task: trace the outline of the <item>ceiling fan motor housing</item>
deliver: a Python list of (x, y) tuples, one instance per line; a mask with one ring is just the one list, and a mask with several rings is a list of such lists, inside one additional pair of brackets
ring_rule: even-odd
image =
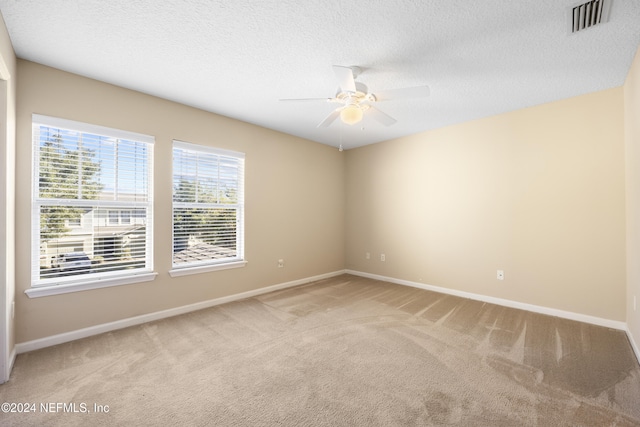
[(374, 95), (369, 93), (368, 88), (365, 84), (359, 82), (355, 82), (356, 92), (342, 91), (339, 88), (335, 97), (337, 100), (346, 104), (360, 104), (361, 101), (375, 102), (376, 100)]

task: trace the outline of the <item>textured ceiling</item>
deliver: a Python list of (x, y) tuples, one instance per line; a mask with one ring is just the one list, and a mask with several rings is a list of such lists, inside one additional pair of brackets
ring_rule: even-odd
[[(0, 8), (18, 57), (337, 147), (341, 143), (346, 149), (604, 89), (622, 86), (640, 41), (640, 0), (613, 0), (609, 22), (570, 36), (566, 10), (577, 3), (572, 0), (283, 0), (223, 1), (201, 0), (0, 0)], [(348, 126), (337, 121), (327, 128), (316, 127), (337, 105), (321, 102), (294, 103), (278, 101), (282, 98), (332, 97), (338, 86), (331, 65), (360, 66), (364, 72), (357, 78), (373, 91), (427, 85), (432, 89), (430, 98), (383, 101), (375, 106), (398, 120), (388, 128), (367, 117), (358, 125)]]

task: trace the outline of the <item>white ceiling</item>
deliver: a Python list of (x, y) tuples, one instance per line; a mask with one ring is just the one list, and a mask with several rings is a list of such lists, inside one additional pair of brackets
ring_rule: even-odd
[[(213, 0), (0, 0), (0, 8), (18, 57), (333, 146), (343, 144), (346, 149), (570, 97), (623, 85), (634, 55), (640, 43), (640, 0), (613, 0), (609, 22), (570, 36), (566, 10), (578, 2), (571, 0)], [(335, 108), (336, 104), (279, 102), (279, 98), (332, 97), (338, 87), (331, 65), (360, 66), (364, 72), (357, 78), (372, 91), (426, 85), (432, 90), (429, 98), (380, 102), (376, 107), (397, 119), (397, 123), (387, 128), (366, 117), (359, 125), (347, 126), (337, 121), (325, 129), (315, 127)]]

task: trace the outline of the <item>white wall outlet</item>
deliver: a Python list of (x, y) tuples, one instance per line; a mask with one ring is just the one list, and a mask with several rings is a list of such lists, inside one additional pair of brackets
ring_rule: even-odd
[(15, 301), (12, 301), (11, 308), (11, 318), (14, 319), (15, 319)]
[(386, 258), (385, 254), (381, 254), (380, 257), (380, 259), (383, 263), (386, 259)]
[(365, 255), (365, 259), (370, 259), (371, 257), (371, 256), (370, 252), (366, 252)]
[(284, 261), (283, 259), (279, 259), (278, 262), (278, 268), (283, 268), (284, 266)]
[(504, 271), (502, 270), (497, 270), (497, 280), (504, 280)]

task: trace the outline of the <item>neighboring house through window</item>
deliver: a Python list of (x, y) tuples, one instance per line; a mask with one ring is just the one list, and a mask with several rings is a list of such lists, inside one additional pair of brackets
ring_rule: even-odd
[(153, 137), (67, 120), (33, 114), (33, 150), (34, 160), (32, 236), (32, 289), (45, 288), (63, 285), (65, 289), (89, 282), (101, 282), (100, 286), (124, 283), (119, 278), (126, 277), (128, 281), (150, 280), (148, 275), (152, 272), (152, 223), (153, 214), (152, 169)]
[(178, 141), (173, 142), (173, 266), (172, 275), (244, 266), (244, 154), (215, 148)]

